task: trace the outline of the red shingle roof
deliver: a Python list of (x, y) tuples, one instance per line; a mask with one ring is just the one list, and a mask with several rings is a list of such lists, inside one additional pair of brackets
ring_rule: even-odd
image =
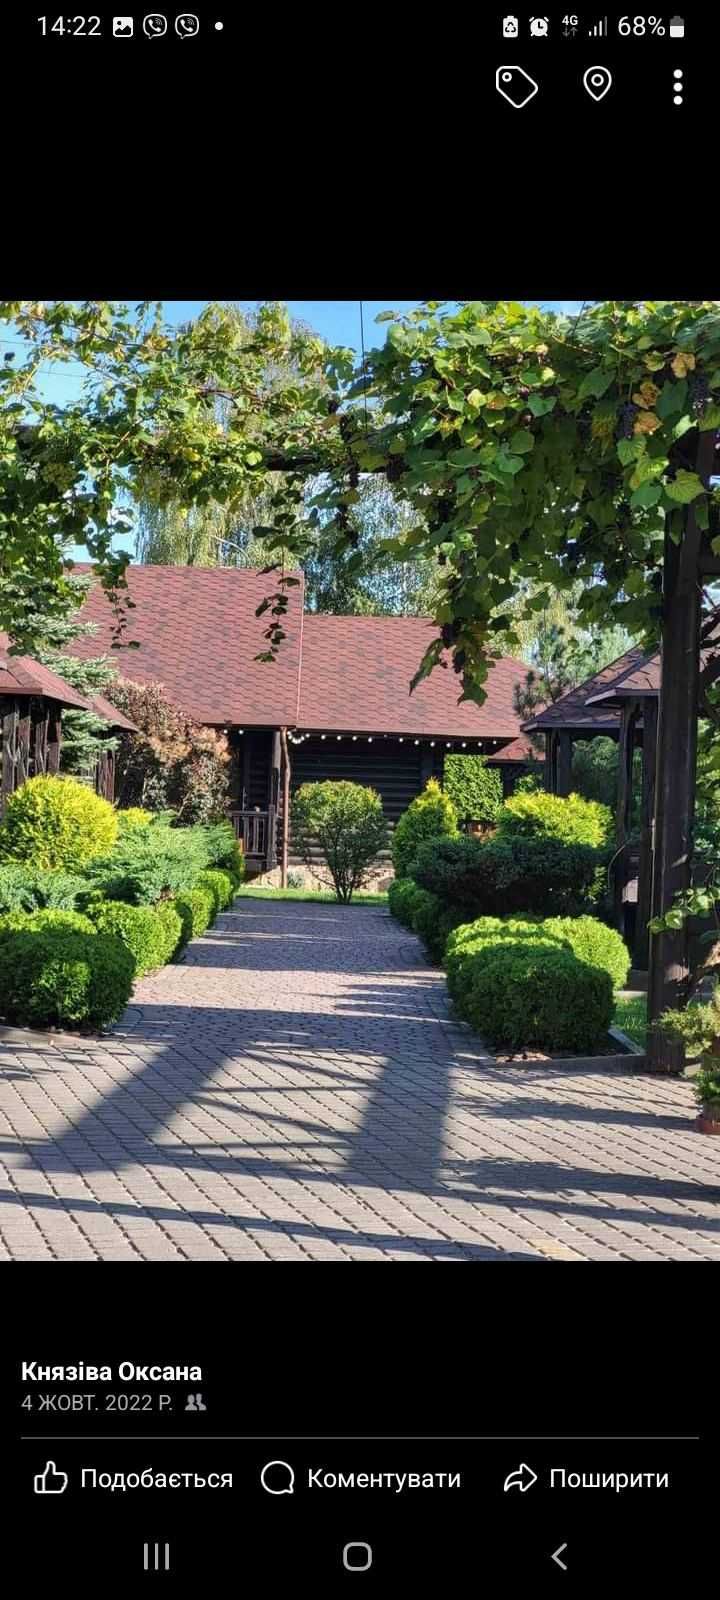
[[(263, 637), (269, 618), (256, 618), (255, 609), (275, 587), (275, 576), (248, 569), (131, 565), (127, 573), (129, 594), (137, 609), (129, 610), (124, 642), (135, 640), (140, 648), (111, 651), (120, 675), (137, 682), (162, 682), (169, 697), (198, 722), (217, 725), (282, 726), (296, 724), (303, 591), (302, 574), (298, 587), (290, 590), (288, 617), (283, 623), (286, 634), (276, 663), (260, 663), (253, 658), (268, 647)], [(97, 633), (74, 642), (72, 652), (88, 658), (111, 650), (114, 616), (100, 583), (94, 583), (82, 610), (82, 619), (97, 624)], [(74, 571), (92, 571), (88, 564), (78, 563)]]
[(56, 700), (66, 707), (88, 709), (88, 703), (78, 692), (50, 669), (26, 655), (8, 655), (8, 636), (0, 633), (0, 695), (40, 697)]
[[(137, 640), (139, 648), (114, 652), (119, 673), (137, 682), (160, 681), (171, 699), (199, 722), (221, 725), (295, 727), (310, 731), (360, 731), (456, 738), (516, 740), (521, 724), (513, 705), (514, 690), (527, 674), (527, 665), (506, 657), (491, 666), (487, 683), (488, 698), (482, 707), (458, 701), (462, 686), (450, 667), (437, 669), (411, 695), (408, 687), (428, 644), (437, 635), (433, 624), (424, 619), (303, 615), (304, 582), (290, 590), (286, 635), (275, 664), (254, 661), (263, 648), (267, 617), (256, 619), (255, 608), (275, 587), (273, 576), (247, 569), (131, 565), (127, 573), (130, 597), (135, 601), (125, 638)], [(88, 657), (111, 648), (113, 618), (106, 596), (96, 582), (82, 610), (83, 620), (95, 622), (98, 632), (73, 644), (73, 651)], [(81, 563), (75, 570), (91, 570)]]
[(462, 685), (450, 666), (437, 668), (410, 693), (410, 683), (426, 649), (438, 633), (433, 622), (419, 618), (343, 616), (305, 615), (304, 624), (298, 727), (310, 730), (348, 730), (447, 737), (515, 739), (520, 730), (520, 720), (513, 706), (513, 688), (524, 680), (528, 667), (507, 657), (491, 665), (486, 685), (487, 699), (481, 707), (469, 702), (458, 704)]

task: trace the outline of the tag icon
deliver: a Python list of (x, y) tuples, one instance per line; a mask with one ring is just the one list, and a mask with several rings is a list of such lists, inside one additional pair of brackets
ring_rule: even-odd
[(609, 70), (602, 66), (595, 66), (587, 69), (583, 78), (583, 84), (589, 95), (596, 101), (600, 101), (607, 93), (612, 85), (612, 76)]

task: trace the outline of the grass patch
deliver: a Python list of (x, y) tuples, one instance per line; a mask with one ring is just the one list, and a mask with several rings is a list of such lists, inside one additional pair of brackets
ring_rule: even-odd
[[(312, 902), (339, 904), (333, 891), (314, 891), (290, 888), (286, 889), (262, 886), (243, 885), (238, 892), (237, 898), (250, 898), (262, 900)], [(367, 893), (360, 891), (353, 895), (351, 906), (360, 905), (387, 905), (387, 893)]]
[(623, 1031), (640, 1046), (646, 1047), (647, 1041), (647, 998), (643, 995), (636, 997), (624, 997), (616, 996), (613, 1023)]

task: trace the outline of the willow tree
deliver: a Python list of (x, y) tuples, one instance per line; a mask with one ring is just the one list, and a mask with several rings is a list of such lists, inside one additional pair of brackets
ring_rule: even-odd
[[(152, 496), (160, 503), (238, 503), (278, 473), (268, 524), (254, 531), (276, 555), (275, 578), (259, 611), (266, 623), (261, 658), (272, 661), (281, 647), (293, 564), (308, 558), (322, 529), (327, 550), (328, 511), (337, 559), (362, 560), (351, 515), (364, 473), (382, 474), (418, 517), (389, 543), (388, 557), (437, 563), (436, 636), (419, 664), (414, 684), (434, 670), (454, 670), (460, 698), (481, 702), (500, 638), (507, 649), (511, 603), (528, 590), (527, 613), (543, 610), (547, 591), (582, 585), (578, 619), (589, 629), (617, 625), (654, 646), (662, 638), (663, 678), (659, 734), (653, 910), (661, 914), (690, 883), (702, 593), (720, 555), (717, 489), (712, 482), (720, 417), (720, 306), (714, 302), (607, 303), (569, 319), (511, 302), (468, 303), (453, 311), (430, 301), (408, 317), (388, 313), (388, 338), (356, 371), (350, 353), (293, 330), (282, 307), (263, 307), (253, 340), (233, 342), (210, 317), (187, 330), (169, 331), (149, 307), (9, 305), (6, 312), (33, 345), (31, 357), (4, 385), (2, 523), (0, 527), (0, 617), (18, 642), (29, 648), (28, 601), (37, 584), (49, 608), (67, 605), (62, 538), (86, 542), (117, 608), (119, 645), (126, 625), (121, 558), (111, 553), (109, 519), (118, 493)], [(687, 966), (684, 928), (668, 928), (652, 937), (651, 1018), (678, 998)], [(91, 379), (81, 402), (60, 411), (33, 394), (34, 364), (52, 359), (86, 361)], [(261, 379), (270, 357), (288, 363), (294, 375), (269, 397)], [(320, 473), (325, 487), (307, 516), (304, 482)], [(720, 679), (720, 654), (703, 664), (703, 695)], [(218, 397), (230, 407), (224, 429), (214, 416)]]

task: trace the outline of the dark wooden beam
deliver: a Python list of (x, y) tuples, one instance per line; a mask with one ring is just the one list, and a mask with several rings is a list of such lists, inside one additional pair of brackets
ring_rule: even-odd
[(252, 749), (252, 734), (247, 731), (243, 734), (242, 751), (242, 771), (240, 805), (241, 810), (249, 809), (250, 803), (250, 780)]
[(638, 709), (637, 702), (627, 701), (622, 705), (619, 739), (618, 772), (618, 786), (616, 808), (616, 843), (617, 849), (612, 870), (614, 917), (616, 927), (625, 934), (626, 891), (628, 879), (628, 852), (627, 845), (632, 797), (633, 760)]
[(653, 841), (657, 748), (658, 703), (656, 698), (643, 699), (642, 777), (640, 831), (640, 858), (639, 865), (637, 910), (633, 951), (633, 966), (640, 970), (647, 970), (649, 952), (649, 938), (648, 924), (651, 915), (652, 897)]
[(280, 777), (282, 758), (281, 731), (276, 729), (273, 733), (269, 777), (268, 803), (277, 808), (279, 804), (280, 788)]
[(0, 815), (4, 810), (8, 799), (15, 787), (15, 745), (18, 716), (17, 700), (10, 701), (4, 700), (3, 705), (2, 738), (2, 770), (0, 784)]
[(567, 797), (572, 791), (572, 754), (573, 742), (571, 732), (565, 729), (559, 729), (556, 735), (556, 762), (555, 791), (558, 796)]
[[(696, 774), (702, 584), (698, 573), (702, 539), (694, 502), (687, 506), (681, 540), (677, 545), (670, 535), (670, 516), (666, 519), (663, 586), (663, 620), (655, 809), (655, 841), (652, 906), (654, 917), (670, 909), (677, 893), (690, 887)], [(648, 1019), (652, 1025), (666, 1008), (679, 1006), (689, 974), (687, 921), (682, 928), (651, 935), (648, 986)], [(647, 1057), (649, 1068), (659, 1071), (673, 1070), (660, 1033), (650, 1026)], [(706, 485), (714, 465), (714, 431), (700, 434), (696, 470)]]
[(422, 743), (420, 750), (420, 766), (421, 788), (424, 790), (428, 781), (433, 775), (433, 751), (428, 744)]
[(46, 758), (46, 770), (49, 775), (58, 773), (60, 765), (62, 708), (56, 701), (49, 702), (48, 715)]
[(556, 793), (556, 764), (555, 760), (556, 748), (556, 730), (550, 728), (546, 735), (544, 780), (546, 791), (550, 793)]
[(287, 731), (284, 727), (280, 732), (280, 737), (282, 756), (282, 827), (281, 850), (281, 888), (287, 888), (290, 820), (290, 784), (291, 772)]

